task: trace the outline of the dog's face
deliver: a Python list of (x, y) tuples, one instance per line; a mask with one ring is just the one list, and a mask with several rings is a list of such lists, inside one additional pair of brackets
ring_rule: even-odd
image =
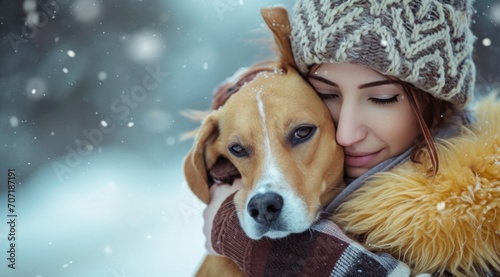
[(235, 195), (235, 205), (241, 225), (248, 236), (254, 239), (264, 236), (278, 238), (307, 230), (317, 218), (321, 207), (329, 202), (341, 189), (343, 173), (343, 155), (342, 148), (336, 144), (334, 126), (329, 112), (312, 87), (291, 67), (283, 67), (277, 70), (258, 74), (255, 79), (245, 85), (225, 103), (223, 107), (213, 112), (204, 120), (193, 149), (185, 160), (185, 175), (191, 188), (203, 201), (208, 202), (208, 185), (210, 178), (207, 173), (219, 158), (226, 158), (234, 165), (241, 175), (244, 188)]

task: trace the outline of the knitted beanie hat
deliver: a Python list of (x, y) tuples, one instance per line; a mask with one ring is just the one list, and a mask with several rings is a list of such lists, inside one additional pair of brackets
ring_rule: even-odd
[(325, 63), (354, 63), (366, 66), (382, 74), (396, 77), (417, 87), (440, 99), (449, 101), (461, 108), (472, 98), (475, 79), (475, 66), (472, 59), (473, 45), (475, 38), (470, 29), (472, 9), (472, 0), (298, 0), (293, 17), (291, 40), (294, 54), (299, 70), (306, 75), (311, 65)]

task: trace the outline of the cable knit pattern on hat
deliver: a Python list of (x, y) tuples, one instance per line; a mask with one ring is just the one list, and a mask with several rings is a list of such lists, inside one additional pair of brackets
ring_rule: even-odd
[(292, 46), (298, 67), (303, 74), (307, 74), (311, 65), (325, 63), (355, 63), (369, 67), (385, 75), (397, 77), (401, 80), (412, 84), (438, 98), (452, 102), (459, 107), (463, 107), (472, 97), (475, 79), (475, 66), (472, 59), (473, 45), (475, 38), (470, 29), (472, 9), (472, 0), (312, 0), (301, 0), (296, 3), (292, 26)]

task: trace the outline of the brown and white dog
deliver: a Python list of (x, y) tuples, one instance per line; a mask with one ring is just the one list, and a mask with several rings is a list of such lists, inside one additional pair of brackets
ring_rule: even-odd
[[(207, 204), (209, 200), (209, 185), (221, 177), (212, 169), (220, 163), (229, 163), (236, 169), (233, 173), (242, 179), (243, 187), (234, 198), (239, 221), (246, 234), (253, 239), (258, 239), (263, 237), (280, 238), (290, 234), (304, 232), (318, 219), (321, 208), (340, 192), (343, 185), (343, 155), (342, 148), (336, 144), (334, 125), (329, 112), (308, 82), (304, 80), (296, 70), (289, 42), (290, 27), (286, 10), (280, 7), (262, 9), (262, 16), (273, 33), (281, 57), (277, 62), (262, 64), (250, 69), (235, 79), (233, 85), (242, 86), (237, 93), (230, 90), (231, 97), (226, 95), (227, 100), (223, 106), (209, 114), (204, 120), (195, 140), (194, 146), (187, 156), (184, 163), (185, 178), (192, 191)], [(229, 264), (226, 258), (209, 257), (198, 272), (198, 276), (220, 273), (229, 268), (217, 268), (216, 263)], [(246, 84), (241, 84), (241, 80), (245, 80)]]

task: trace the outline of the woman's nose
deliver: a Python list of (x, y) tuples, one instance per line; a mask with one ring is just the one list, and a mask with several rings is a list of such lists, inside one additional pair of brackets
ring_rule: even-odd
[(336, 135), (337, 143), (345, 147), (354, 145), (364, 140), (367, 135), (367, 128), (364, 123), (361, 112), (354, 107), (347, 107), (344, 105), (341, 109), (338, 120), (337, 125)]

